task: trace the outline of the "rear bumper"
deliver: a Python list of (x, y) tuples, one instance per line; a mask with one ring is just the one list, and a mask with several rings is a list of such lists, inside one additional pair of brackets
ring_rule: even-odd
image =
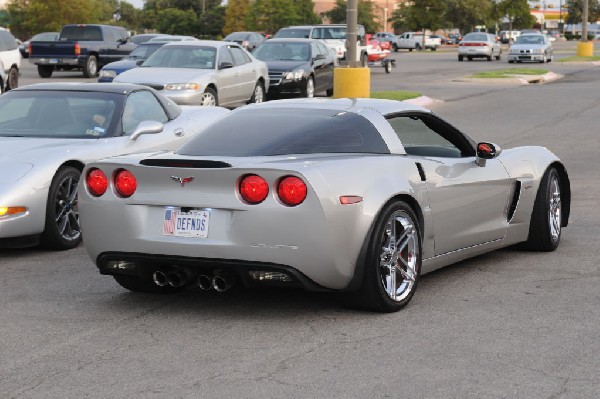
[(36, 65), (60, 66), (64, 66), (83, 67), (86, 61), (85, 58), (77, 57), (79, 58), (72, 58), (50, 57), (39, 57), (34, 58), (30, 57), (29, 62)]
[[(152, 275), (156, 270), (164, 270), (174, 267), (186, 270), (191, 277), (189, 281), (195, 281), (198, 275), (205, 274), (210, 275), (227, 273), (232, 274), (247, 287), (254, 286), (275, 286), (301, 288), (311, 291), (332, 291), (321, 286), (293, 267), (278, 264), (243, 260), (202, 258), (161, 255), (152, 255), (124, 252), (107, 252), (99, 255), (97, 259), (96, 264), (101, 274), (108, 275), (131, 275), (146, 278)], [(252, 278), (251, 272), (277, 272), (289, 277), (289, 281), (273, 280), (259, 280)], [(128, 262), (133, 262), (134, 266), (127, 268), (113, 267), (115, 261)]]

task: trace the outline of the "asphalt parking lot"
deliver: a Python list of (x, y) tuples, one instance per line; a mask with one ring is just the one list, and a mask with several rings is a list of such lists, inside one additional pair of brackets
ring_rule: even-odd
[[(257, 397), (530, 398), (597, 398), (600, 393), (600, 267), (599, 258), (600, 216), (598, 205), (600, 173), (598, 131), (600, 108), (600, 66), (589, 64), (530, 64), (518, 66), (548, 69), (565, 77), (553, 82), (529, 85), (455, 82), (456, 78), (481, 70), (510, 67), (506, 60), (457, 62), (455, 50), (450, 48), (435, 52), (394, 53), (397, 67), (388, 75), (380, 68), (371, 69), (371, 90), (415, 90), (435, 100), (429, 107), (477, 140), (489, 140), (507, 148), (524, 145), (545, 145), (562, 159), (570, 175), (573, 198), (571, 217), (557, 252), (533, 253), (509, 248), (464, 261), (424, 276), (410, 305), (396, 314), (374, 314), (348, 310), (337, 305), (332, 295), (278, 290), (238, 290), (222, 296), (197, 289), (166, 297), (128, 293), (109, 277), (100, 276), (82, 246), (68, 252), (50, 252), (39, 249), (0, 250), (0, 398), (124, 397)], [(24, 66), (20, 85), (41, 81), (32, 66)], [(574, 54), (573, 43), (558, 45), (555, 59)], [(58, 73), (49, 80), (88, 81), (75, 73)]]

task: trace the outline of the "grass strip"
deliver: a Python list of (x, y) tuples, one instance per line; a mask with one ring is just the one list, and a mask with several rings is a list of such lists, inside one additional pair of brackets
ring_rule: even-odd
[(600, 56), (570, 56), (572, 57), (568, 57), (560, 59), (554, 60), (557, 62), (585, 62), (600, 61)]
[(422, 94), (418, 92), (406, 91), (375, 91), (370, 93), (371, 98), (386, 99), (403, 101), (404, 100), (416, 98), (421, 96)]
[(549, 72), (547, 69), (518, 68), (517, 68), (508, 68), (499, 70), (479, 72), (469, 77), (476, 78), (508, 78), (513, 77), (516, 75), (543, 75)]

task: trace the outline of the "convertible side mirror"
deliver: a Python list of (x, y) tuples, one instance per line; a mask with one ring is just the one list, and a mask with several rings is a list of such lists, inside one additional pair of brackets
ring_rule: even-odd
[(486, 142), (481, 142), (477, 144), (476, 155), (476, 164), (481, 167), (484, 167), (486, 163), (486, 160), (496, 158), (502, 151), (501, 147), (495, 144)]
[(149, 121), (141, 121), (130, 136), (130, 140), (134, 141), (140, 136), (146, 134), (154, 134), (159, 133), (163, 131), (164, 127), (163, 123), (157, 121), (153, 121), (149, 120)]

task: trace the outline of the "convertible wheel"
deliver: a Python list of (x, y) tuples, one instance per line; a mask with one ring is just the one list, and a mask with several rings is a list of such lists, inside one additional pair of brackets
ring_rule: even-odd
[(83, 69), (83, 76), (86, 78), (91, 78), (97, 75), (98, 69), (97, 59), (94, 55), (90, 55), (87, 60), (86, 64)]
[(19, 73), (17, 68), (13, 66), (9, 71), (8, 73), (7, 82), (7, 90), (10, 90), (14, 89), (18, 87)]
[(209, 87), (207, 87), (204, 92), (201, 99), (200, 104), (200, 105), (205, 106), (218, 106), (218, 98), (217, 94), (215, 90)]
[(46, 208), (46, 214), (45, 229), (42, 235), (42, 242), (46, 247), (57, 250), (64, 250), (76, 247), (81, 241), (81, 231), (79, 221), (77, 198), (78, 183), (80, 178), (80, 171), (72, 167), (65, 167), (60, 169), (54, 177), (50, 188)]
[(248, 103), (262, 103), (265, 99), (265, 91), (262, 83), (257, 81), (253, 94)]
[(314, 97), (315, 88), (314, 85), (314, 79), (310, 75), (307, 79), (306, 84), (303, 90), (302, 91), (302, 96), (305, 97), (310, 98)]
[(525, 244), (526, 248), (531, 250), (548, 252), (553, 251), (557, 248), (560, 242), (562, 222), (561, 203), (561, 186), (560, 177), (557, 170), (551, 166), (545, 173), (540, 184), (536, 197), (530, 223), (529, 234), (529, 238)]
[(361, 287), (357, 293), (352, 294), (355, 298), (354, 306), (382, 312), (393, 312), (402, 308), (410, 301), (416, 290), (421, 268), (421, 240), (417, 217), (409, 205), (401, 201), (397, 201), (389, 204), (384, 208), (376, 222), (368, 245), (363, 282)]
[(184, 289), (186, 286), (177, 287), (173, 287), (169, 285), (161, 286), (155, 284), (152, 280), (151, 275), (145, 278), (136, 276), (122, 275), (112, 275), (116, 282), (124, 288), (134, 292), (154, 293), (163, 294), (169, 294), (178, 292)]

